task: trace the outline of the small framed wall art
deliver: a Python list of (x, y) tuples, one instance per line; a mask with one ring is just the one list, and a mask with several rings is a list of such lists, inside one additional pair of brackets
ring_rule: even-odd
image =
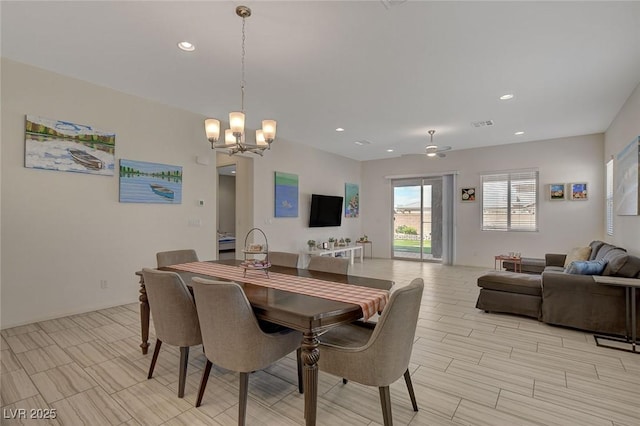
[(474, 202), (476, 199), (476, 191), (475, 187), (472, 187), (468, 188), (461, 188), (461, 201), (466, 202)]
[(588, 200), (588, 194), (587, 183), (569, 183), (570, 191), (569, 195), (571, 200)]
[(565, 190), (565, 184), (563, 183), (553, 183), (548, 185), (548, 195), (550, 200), (564, 200), (566, 199)]

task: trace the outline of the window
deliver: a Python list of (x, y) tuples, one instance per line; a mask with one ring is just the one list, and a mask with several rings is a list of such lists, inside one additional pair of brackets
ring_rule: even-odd
[(613, 159), (606, 163), (606, 229), (607, 235), (612, 236), (613, 234)]
[(482, 175), (482, 230), (519, 231), (537, 231), (538, 171), (534, 170), (524, 170), (505, 173)]

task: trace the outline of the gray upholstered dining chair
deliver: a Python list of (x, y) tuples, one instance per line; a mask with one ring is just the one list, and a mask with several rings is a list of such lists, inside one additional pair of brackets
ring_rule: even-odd
[(299, 255), (296, 253), (281, 252), (273, 251), (268, 252), (269, 261), (272, 265), (288, 267), (297, 268)]
[(142, 272), (156, 335), (156, 342), (152, 359), (147, 378), (151, 380), (162, 342), (180, 347), (180, 369), (179, 376), (178, 397), (182, 398), (184, 394), (185, 383), (189, 352), (189, 347), (201, 344), (202, 340), (200, 328), (195, 305), (189, 290), (179, 275), (175, 273), (145, 268)]
[(385, 426), (392, 426), (392, 415), (389, 385), (404, 375), (405, 380), (414, 411), (418, 411), (416, 400), (408, 368), (415, 334), (424, 284), (422, 278), (416, 278), (408, 285), (392, 291), (389, 301), (377, 323), (356, 322), (331, 329), (320, 337), (320, 356), (318, 364), (320, 370), (342, 377), (345, 384), (349, 379), (368, 386), (377, 386), (379, 390), (384, 422)]
[(311, 256), (310, 261), (307, 270), (333, 273), (347, 275), (349, 266), (349, 259), (345, 258), (341, 258), (326, 256)]
[(302, 333), (287, 329), (274, 333), (265, 333), (260, 328), (251, 306), (243, 290), (237, 283), (225, 281), (215, 281), (198, 278), (193, 278), (192, 287), (198, 310), (198, 316), (202, 332), (204, 350), (207, 360), (203, 374), (196, 403), (196, 408), (201, 405), (211, 368), (213, 363), (222, 368), (240, 373), (238, 425), (245, 425), (248, 394), (249, 373), (263, 369), (297, 349), (302, 342)]
[(159, 252), (156, 255), (158, 268), (171, 265), (191, 262), (195, 262), (199, 261), (198, 257), (195, 250), (191, 249), (185, 249), (181, 250), (178, 250)]

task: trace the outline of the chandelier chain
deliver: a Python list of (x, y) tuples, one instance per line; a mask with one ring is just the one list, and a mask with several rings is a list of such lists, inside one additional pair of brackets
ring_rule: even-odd
[(241, 72), (242, 76), (241, 83), (241, 112), (245, 113), (244, 112), (244, 107), (245, 81), (245, 52), (246, 54), (245, 46), (245, 42), (246, 38), (245, 33), (245, 21), (246, 19), (243, 15), (242, 20), (242, 44), (241, 67)]

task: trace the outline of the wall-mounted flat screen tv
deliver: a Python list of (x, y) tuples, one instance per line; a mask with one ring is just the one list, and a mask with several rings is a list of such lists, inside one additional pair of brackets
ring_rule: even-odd
[(327, 227), (340, 226), (341, 224), (343, 201), (343, 196), (330, 196), (326, 195), (312, 194), (309, 223), (309, 227)]

